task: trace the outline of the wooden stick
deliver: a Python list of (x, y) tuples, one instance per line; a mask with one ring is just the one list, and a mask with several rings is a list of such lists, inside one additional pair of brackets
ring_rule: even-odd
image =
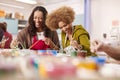
[(39, 42), (39, 40), (37, 41), (28, 48), (30, 49)]

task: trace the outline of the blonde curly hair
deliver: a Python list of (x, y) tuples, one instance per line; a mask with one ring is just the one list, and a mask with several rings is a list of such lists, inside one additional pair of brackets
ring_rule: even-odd
[(59, 28), (58, 23), (61, 21), (66, 22), (64, 23), (69, 24), (73, 22), (75, 13), (73, 9), (71, 7), (65, 6), (63, 6), (55, 10), (51, 13), (47, 15), (46, 22), (47, 27), (51, 29), (51, 30), (55, 30)]

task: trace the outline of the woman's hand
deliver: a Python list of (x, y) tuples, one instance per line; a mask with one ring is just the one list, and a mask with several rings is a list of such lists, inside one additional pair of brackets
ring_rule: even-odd
[(44, 41), (46, 45), (51, 45), (53, 42), (52, 43), (51, 39), (47, 38), (44, 38)]
[(50, 38), (44, 38), (44, 40), (45, 44), (50, 46), (51, 49), (58, 49), (56, 50), (60, 49), (52, 42)]
[(95, 41), (92, 41), (90, 46), (91, 52), (102, 51), (103, 51), (104, 47), (105, 44), (102, 42), (98, 40), (93, 40)]
[(0, 43), (1, 48), (4, 48), (6, 43), (9, 39), (10, 38), (6, 38), (4, 35)]
[(18, 48), (18, 44), (19, 44), (17, 40), (18, 39), (13, 39), (10, 45), (11, 48), (13, 49)]
[(6, 41), (2, 41), (0, 42), (1, 48), (4, 48)]
[(74, 47), (76, 49), (81, 50), (82, 48), (83, 47), (79, 44), (78, 44), (76, 40), (72, 39), (71, 41), (70, 39), (70, 45)]

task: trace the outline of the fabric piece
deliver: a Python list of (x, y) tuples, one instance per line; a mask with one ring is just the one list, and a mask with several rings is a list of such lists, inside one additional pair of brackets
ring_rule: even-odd
[(45, 50), (49, 48), (50, 48), (50, 46), (45, 44), (46, 43), (42, 40), (38, 40), (36, 36), (34, 36), (33, 42), (32, 46), (33, 45), (31, 49), (36, 50)]

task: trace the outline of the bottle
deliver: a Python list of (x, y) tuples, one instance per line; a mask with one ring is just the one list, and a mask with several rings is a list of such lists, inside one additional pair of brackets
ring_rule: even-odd
[(119, 21), (117, 20), (115, 20), (112, 22), (112, 26), (109, 34), (110, 34), (109, 41), (110, 39), (110, 45), (115, 47), (119, 45), (120, 43), (120, 34)]

